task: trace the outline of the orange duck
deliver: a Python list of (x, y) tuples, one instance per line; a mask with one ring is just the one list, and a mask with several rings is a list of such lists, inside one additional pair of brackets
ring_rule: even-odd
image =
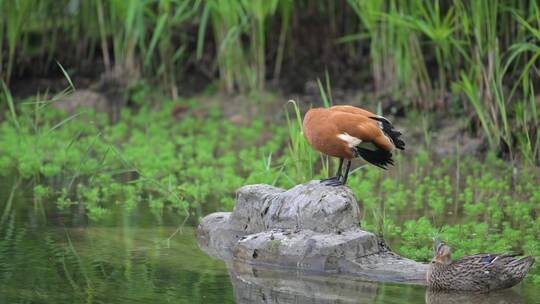
[[(326, 185), (337, 186), (346, 184), (351, 164), (353, 158), (361, 157), (368, 162), (385, 170), (389, 164), (393, 166), (392, 151), (397, 148), (404, 151), (405, 143), (399, 138), (401, 133), (395, 130), (392, 124), (385, 118), (372, 113), (366, 110), (351, 106), (343, 105), (326, 108), (318, 108), (310, 109), (304, 116), (303, 124), (304, 136), (314, 149), (327, 155), (340, 158), (336, 176), (320, 181)], [(344, 175), (342, 170), (344, 159), (348, 160)]]

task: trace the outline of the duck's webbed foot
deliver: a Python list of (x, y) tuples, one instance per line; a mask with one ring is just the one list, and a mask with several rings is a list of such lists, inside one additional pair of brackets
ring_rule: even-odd
[(337, 177), (332, 177), (334, 178), (330, 178), (322, 180), (321, 179), (321, 184), (325, 185), (326, 186), (340, 186), (344, 184), (342, 180)]
[(344, 175), (342, 175), (341, 168), (342, 170), (343, 159), (340, 159), (340, 163), (339, 164), (337, 173), (335, 177), (332, 177), (327, 179), (321, 180), (321, 184), (328, 186), (338, 186), (345, 185), (347, 182), (348, 177), (351, 165), (351, 160), (348, 160)]
[(325, 183), (325, 182), (338, 180), (341, 178), (337, 176), (333, 176), (335, 177), (332, 177), (320, 180), (321, 183)]

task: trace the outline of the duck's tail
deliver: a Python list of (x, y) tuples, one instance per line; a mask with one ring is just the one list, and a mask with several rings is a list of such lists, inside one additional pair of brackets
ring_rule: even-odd
[(393, 125), (386, 118), (379, 116), (372, 116), (370, 118), (379, 122), (381, 126), (381, 128), (384, 134), (388, 137), (389, 137), (392, 142), (397, 149), (404, 150), (405, 148), (405, 144), (403, 140), (399, 137), (403, 134), (395, 129)]
[(503, 264), (504, 271), (501, 274), (498, 279), (493, 282), (491, 288), (495, 289), (512, 287), (522, 281), (522, 280), (528, 272), (531, 267), (535, 262), (535, 258), (531, 256), (527, 256), (518, 258), (513, 255), (508, 255), (501, 257), (500, 263)]
[(392, 158), (392, 153), (380, 148), (374, 144), (375, 148), (374, 150), (366, 148), (359, 146), (355, 147), (356, 154), (362, 157), (363, 159), (372, 164), (383, 169), (387, 169), (388, 164), (393, 166), (394, 162)]

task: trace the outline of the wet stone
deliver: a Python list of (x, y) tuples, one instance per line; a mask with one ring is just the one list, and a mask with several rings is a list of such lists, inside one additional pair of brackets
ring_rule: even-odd
[(256, 265), (316, 272), (346, 274), (370, 280), (395, 281), (410, 282), (423, 284), (427, 265), (404, 258), (388, 251), (374, 234), (359, 228), (361, 213), (359, 206), (350, 188), (344, 186), (338, 187), (330, 187), (322, 185), (316, 180), (286, 190), (267, 185), (251, 185), (242, 187), (237, 192), (236, 203), (232, 213), (222, 212), (207, 215), (201, 222), (198, 228), (197, 235), (200, 247), (210, 255), (218, 258)]

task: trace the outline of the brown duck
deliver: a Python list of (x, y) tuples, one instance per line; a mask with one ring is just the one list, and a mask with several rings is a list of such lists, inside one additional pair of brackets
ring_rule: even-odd
[(427, 281), (428, 287), (432, 290), (447, 290), (484, 292), (512, 287), (521, 281), (535, 261), (534, 257), (531, 256), (519, 257), (515, 254), (493, 254), (481, 253), (464, 257), (458, 260), (452, 261), (451, 256), (450, 247), (436, 239), (434, 247), (434, 251), (435, 255), (430, 264), (427, 274)]
[[(339, 158), (340, 160), (336, 176), (320, 181), (327, 185), (336, 186), (346, 184), (352, 159), (359, 157), (374, 165), (384, 169), (389, 165), (393, 165), (392, 153), (394, 149), (404, 150), (405, 144), (400, 138), (401, 133), (395, 130), (392, 124), (385, 118), (360, 108), (345, 105), (326, 108), (315, 108), (308, 111), (304, 117), (303, 124), (304, 136), (314, 149), (327, 155)], [(344, 159), (348, 160), (344, 175), (342, 173), (342, 167)]]

